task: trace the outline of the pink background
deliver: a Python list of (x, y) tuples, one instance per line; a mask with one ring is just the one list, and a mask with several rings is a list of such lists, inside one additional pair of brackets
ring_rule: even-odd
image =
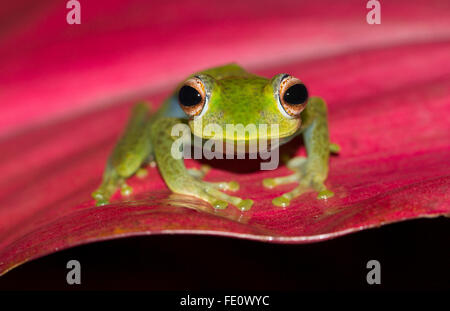
[[(446, 1), (382, 1), (381, 25), (367, 25), (365, 1), (260, 1), (209, 1), (81, 1), (81, 25), (67, 25), (65, 1), (16, 1), (2, 4), (0, 11), (0, 172), (0, 273), (28, 260), (68, 247), (93, 241), (131, 235), (161, 233), (190, 233), (222, 235), (276, 242), (300, 243), (318, 241), (400, 220), (449, 214), (450, 100), (450, 3)], [(331, 159), (330, 175), (327, 184), (338, 195), (325, 202), (316, 200), (310, 192), (285, 209), (273, 207), (270, 200), (293, 187), (288, 185), (272, 190), (264, 190), (260, 183), (264, 177), (285, 175), (289, 172), (285, 167), (269, 172), (249, 171), (239, 175), (242, 162), (231, 163), (231, 170), (216, 168), (207, 176), (209, 180), (237, 179), (241, 184), (240, 196), (251, 198), (257, 202), (249, 213), (241, 213), (231, 207), (223, 212), (214, 212), (202, 202), (189, 197), (171, 196), (155, 168), (150, 168), (148, 177), (143, 180), (132, 178), (129, 183), (135, 187), (135, 196), (127, 200), (117, 194), (112, 205), (96, 208), (89, 196), (100, 181), (104, 163), (128, 116), (129, 108), (135, 100), (149, 99), (156, 107), (175, 84), (195, 70), (235, 61), (251, 70), (266, 76), (286, 71), (304, 80), (312, 94), (324, 97), (329, 105), (331, 138), (342, 146), (341, 154)], [(189, 208), (200, 206), (210, 212), (198, 212)], [(298, 154), (305, 153), (301, 145)]]

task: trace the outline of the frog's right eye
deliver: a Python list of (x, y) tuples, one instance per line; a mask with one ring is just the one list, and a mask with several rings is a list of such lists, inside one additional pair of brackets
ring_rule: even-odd
[(179, 89), (178, 96), (180, 106), (187, 115), (192, 117), (199, 115), (203, 108), (205, 104), (205, 90), (204, 86), (202, 82), (199, 78), (195, 77), (186, 81), (183, 86)]
[(301, 112), (303, 111), (307, 103), (308, 97), (308, 93), (307, 89), (302, 82), (298, 79), (286, 74), (282, 77), (279, 88), (278, 95), (279, 93), (278, 99), (284, 112), (286, 112), (288, 116), (293, 117), (299, 117)]

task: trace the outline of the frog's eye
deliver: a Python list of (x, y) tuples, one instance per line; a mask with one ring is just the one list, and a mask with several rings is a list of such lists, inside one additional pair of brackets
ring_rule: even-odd
[(195, 77), (186, 81), (183, 86), (179, 89), (178, 96), (179, 102), (181, 107), (186, 114), (192, 117), (199, 115), (203, 108), (205, 104), (205, 90), (204, 86), (202, 82), (199, 78)]
[(308, 93), (307, 89), (303, 83), (298, 79), (288, 75), (282, 80), (280, 84), (279, 95), (279, 100), (285, 112), (289, 115), (293, 117), (298, 117), (305, 107), (307, 103), (308, 97)]

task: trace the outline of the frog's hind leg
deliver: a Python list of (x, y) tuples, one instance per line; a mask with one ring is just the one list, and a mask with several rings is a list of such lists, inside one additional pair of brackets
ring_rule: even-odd
[(102, 182), (98, 189), (92, 193), (97, 205), (103, 205), (108, 203), (110, 198), (119, 187), (121, 190), (121, 194), (125, 196), (132, 194), (132, 188), (126, 184), (125, 180), (130, 177), (138, 171), (143, 163), (147, 162), (152, 151), (150, 136), (150, 132), (149, 109), (147, 103), (139, 103), (134, 106), (131, 117), (123, 134), (114, 148), (108, 160), (103, 176)]

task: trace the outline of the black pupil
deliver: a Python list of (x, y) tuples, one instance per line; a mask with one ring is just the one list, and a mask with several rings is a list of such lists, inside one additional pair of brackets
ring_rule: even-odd
[(190, 86), (185, 85), (180, 89), (179, 94), (179, 100), (182, 105), (190, 107), (190, 106), (194, 106), (198, 104), (202, 101), (202, 97), (200, 93), (194, 88)]
[(308, 92), (306, 88), (303, 84), (295, 84), (287, 89), (285, 93), (284, 92), (283, 100), (287, 103), (291, 105), (300, 105), (304, 103), (307, 100), (308, 96)]

